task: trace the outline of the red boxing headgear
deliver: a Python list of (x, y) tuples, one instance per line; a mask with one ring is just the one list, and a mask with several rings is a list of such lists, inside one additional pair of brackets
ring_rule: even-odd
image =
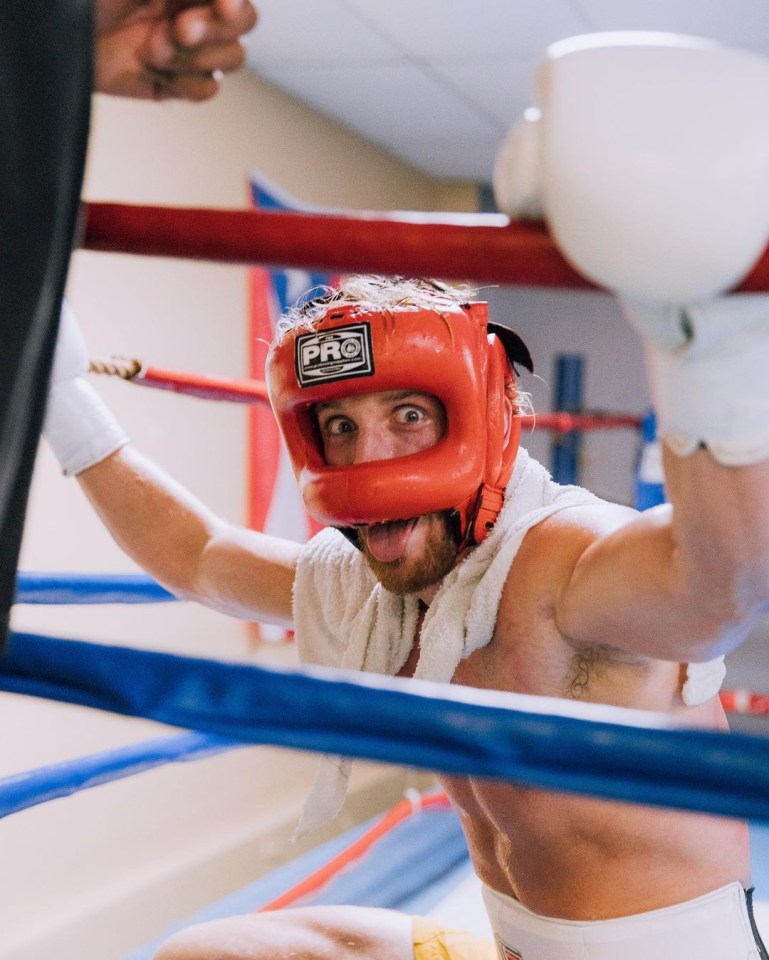
[[(488, 306), (484, 301), (435, 309), (407, 308), (373, 311), (355, 304), (330, 305), (326, 313), (309, 326), (291, 329), (271, 346), (267, 362), (267, 387), (308, 512), (323, 524), (345, 527), (403, 519), (446, 510), (457, 511), (459, 543), (480, 543), (490, 530), (502, 506), (504, 490), (510, 478), (520, 439), (520, 420), (514, 415), (505, 428), (505, 387), (514, 381), (513, 363), (532, 369), (531, 357), (523, 341), (508, 328), (487, 324)], [(343, 466), (326, 465), (313, 406), (350, 396), (397, 390), (418, 391), (435, 396), (445, 407), (446, 434), (432, 447), (407, 456)]]

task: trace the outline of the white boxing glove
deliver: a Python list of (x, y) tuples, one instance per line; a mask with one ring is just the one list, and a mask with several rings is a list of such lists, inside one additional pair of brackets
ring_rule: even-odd
[(512, 127), (496, 156), (492, 179), (495, 202), (499, 210), (516, 220), (541, 220), (544, 215), (543, 197), (541, 116), (540, 111), (529, 107), (521, 120)]
[(769, 233), (769, 59), (742, 50), (730, 49), (707, 40), (661, 33), (625, 32), (581, 36), (553, 44), (535, 77), (535, 95), (542, 119), (514, 130), (500, 151), (494, 178), (499, 209), (517, 218), (531, 205), (530, 185), (540, 179), (545, 221), (560, 251), (583, 276), (610, 290), (650, 300), (684, 302), (710, 298), (737, 285), (765, 249)]
[(59, 331), (50, 382), (43, 434), (66, 476), (76, 476), (86, 469), (98, 463), (127, 443), (128, 438), (111, 412), (96, 392), (85, 380), (89, 367), (88, 352), (73, 312), (66, 302), (62, 306)]
[(647, 369), (658, 422), (658, 432), (668, 447), (679, 456), (686, 456), (705, 445), (716, 461), (729, 466), (746, 465), (769, 459), (769, 295), (746, 294), (728, 296), (699, 303), (676, 305), (624, 299), (623, 305), (629, 318), (645, 338)]

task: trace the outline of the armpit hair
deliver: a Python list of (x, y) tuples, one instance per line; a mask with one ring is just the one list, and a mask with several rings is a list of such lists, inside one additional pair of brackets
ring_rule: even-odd
[(610, 668), (623, 667), (639, 670), (647, 670), (648, 662), (646, 658), (605, 644), (600, 644), (595, 646), (582, 649), (574, 653), (571, 659), (566, 694), (568, 698), (578, 700), (583, 698), (591, 682), (603, 679)]

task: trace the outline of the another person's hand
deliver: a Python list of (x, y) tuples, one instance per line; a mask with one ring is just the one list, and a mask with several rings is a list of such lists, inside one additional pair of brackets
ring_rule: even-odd
[(97, 91), (122, 96), (157, 100), (178, 99), (203, 102), (216, 94), (223, 74), (242, 67), (245, 54), (241, 39), (256, 24), (257, 12), (251, 0), (212, 0), (196, 3), (189, 0), (96, 0), (95, 87)]

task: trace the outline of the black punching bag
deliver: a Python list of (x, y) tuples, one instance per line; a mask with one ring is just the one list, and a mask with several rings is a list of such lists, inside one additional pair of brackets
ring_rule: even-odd
[(62, 299), (77, 220), (87, 140), (92, 80), (92, 0), (2, 0), (0, 7), (0, 649), (5, 643), (30, 480), (45, 406), (46, 390)]

